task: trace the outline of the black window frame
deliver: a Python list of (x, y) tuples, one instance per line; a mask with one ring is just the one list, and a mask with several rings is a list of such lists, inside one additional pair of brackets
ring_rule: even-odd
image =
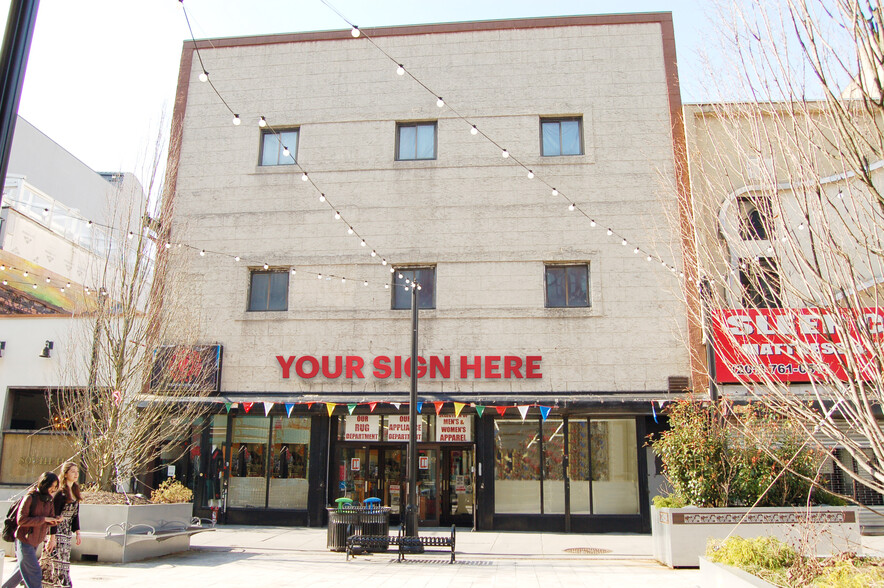
[[(584, 130), (583, 115), (578, 116), (546, 117), (541, 117), (539, 128), (540, 153), (542, 157), (566, 157), (581, 156), (585, 154)], [(561, 153), (562, 147), (561, 122), (571, 122), (575, 120), (578, 124), (579, 153)], [(556, 154), (547, 154), (544, 150), (544, 139), (543, 130), (544, 124), (559, 123), (559, 147), (560, 153)]]
[[(249, 277), (250, 281), (247, 302), (247, 312), (279, 312), (288, 310), (289, 288), (289, 270), (285, 269), (274, 269), (256, 269), (250, 270)], [(252, 308), (252, 292), (255, 286), (255, 276), (260, 275), (268, 275), (267, 294), (265, 308)], [(285, 284), (284, 308), (270, 308), (272, 277), (275, 275), (284, 276)]]
[[(438, 121), (430, 121), (396, 122), (395, 145), (394, 157), (395, 161), (432, 161), (437, 159), (438, 155)], [(400, 157), (400, 146), (401, 130), (404, 128), (415, 128), (415, 139), (417, 136), (417, 128), (426, 126), (433, 127), (433, 152), (432, 157), (417, 157), (417, 144), (415, 140), (415, 157), (411, 158), (404, 158)]]
[[(258, 166), (263, 167), (293, 166), (297, 163), (298, 151), (300, 136), (300, 126), (275, 129), (262, 129), (260, 135)], [(264, 160), (265, 138), (269, 136), (275, 136), (279, 135), (279, 150), (277, 156), (277, 163), (273, 164), (265, 164)], [(291, 133), (293, 132), (297, 134), (294, 145), (288, 145), (282, 142), (281, 137), (281, 133)], [(282, 152), (283, 147), (288, 148), (290, 152), (289, 162), (281, 163), (283, 157)]]
[[(407, 305), (401, 305), (397, 306), (397, 292), (404, 292), (405, 279), (413, 280), (416, 271), (432, 271), (432, 281), (430, 284), (429, 296), (431, 299), (428, 305), (424, 300), (428, 295), (424, 294), (425, 288), (419, 279), (418, 282), (423, 288), (418, 291), (419, 309), (423, 310), (436, 309), (435, 297), (436, 286), (436, 266), (432, 265), (423, 265), (421, 266), (412, 266), (396, 267), (392, 273), (391, 296), (391, 310), (411, 310), (411, 296), (406, 297)], [(401, 273), (402, 278), (398, 278)]]
[[(548, 263), (544, 265), (544, 294), (545, 308), (591, 308), (592, 304), (591, 292), (590, 265), (589, 261), (582, 263)], [(569, 282), (570, 276), (568, 270), (570, 268), (585, 268), (586, 274), (586, 283), (585, 287), (586, 297), (585, 304), (569, 304), (570, 291)], [(564, 269), (566, 282), (565, 285), (565, 292), (566, 300), (564, 305), (552, 304), (549, 298), (549, 272), (554, 269)]]

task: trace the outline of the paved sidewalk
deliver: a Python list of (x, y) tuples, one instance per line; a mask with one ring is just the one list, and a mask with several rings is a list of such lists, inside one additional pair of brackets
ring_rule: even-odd
[[(72, 581), (77, 588), (119, 586), (130, 588), (152, 588), (218, 586), (278, 587), (282, 585), (295, 585), (299, 587), (365, 585), (462, 588), (470, 586), (520, 588), (524, 586), (562, 587), (582, 586), (626, 588), (630, 587), (679, 588), (698, 586), (699, 574), (697, 570), (671, 570), (652, 560), (651, 535), (601, 535), (457, 531), (457, 563), (448, 565), (449, 555), (439, 551), (411, 557), (404, 565), (396, 562), (396, 552), (368, 555), (346, 562), (344, 554), (326, 551), (326, 529), (309, 528), (224, 526), (211, 532), (195, 535), (191, 552), (130, 564), (92, 564), (75, 562), (72, 566)], [(564, 550), (572, 548), (593, 548), (610, 551), (600, 555), (571, 554)], [(3, 576), (8, 576), (15, 562), (6, 557)], [(422, 530), (422, 534), (448, 534), (448, 530)]]

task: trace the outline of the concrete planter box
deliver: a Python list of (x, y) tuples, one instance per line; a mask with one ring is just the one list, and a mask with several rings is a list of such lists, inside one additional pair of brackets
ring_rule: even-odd
[(738, 526), (748, 508), (653, 508), (652, 510), (652, 536), (655, 559), (670, 567), (699, 567), (699, 559), (705, 552), (708, 539), (723, 539), (729, 536), (751, 537), (770, 536), (780, 539), (807, 555), (828, 556), (845, 551), (862, 552), (858, 513), (857, 507), (774, 507), (754, 508)]
[[(194, 527), (193, 522), (193, 503), (178, 503), (177, 504), (119, 505), (80, 504), (81, 545), (72, 547), (71, 559), (105, 562), (125, 563), (190, 550), (190, 536), (200, 530), (210, 530)], [(0, 541), (0, 548), (9, 553), (15, 553), (11, 544)], [(0, 502), (0, 512), (5, 513), (11, 502)]]
[(699, 557), (699, 563), (701, 580), (699, 585), (709, 588), (775, 588), (773, 584), (737, 568), (719, 563), (712, 562), (703, 557)]

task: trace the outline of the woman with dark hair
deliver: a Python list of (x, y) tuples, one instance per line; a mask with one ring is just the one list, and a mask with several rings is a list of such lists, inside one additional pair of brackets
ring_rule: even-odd
[[(53, 472), (44, 472), (37, 481), (28, 491), (18, 510), (15, 546), (17, 565), (15, 572), (2, 586), (2, 588), (13, 588), (23, 581), (27, 588), (42, 588), (42, 575), (37, 551), (41, 546), (51, 527), (57, 524), (53, 494), (58, 488), (58, 478)], [(49, 550), (54, 547), (54, 538), (51, 537), (48, 546)]]
[(55, 547), (44, 551), (41, 563), (43, 578), (43, 585), (55, 588), (70, 588), (72, 584), (70, 576), (70, 558), (74, 535), (76, 539), (76, 546), (81, 544), (78, 510), (81, 497), (78, 484), (79, 474), (78, 466), (73, 462), (67, 462), (62, 465), (61, 472), (61, 488), (54, 496), (55, 511), (59, 519), (58, 524), (49, 533), (55, 537)]

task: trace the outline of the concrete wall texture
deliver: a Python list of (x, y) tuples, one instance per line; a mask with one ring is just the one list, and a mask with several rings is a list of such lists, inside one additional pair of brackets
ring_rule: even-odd
[[(354, 378), (283, 378), (276, 355), (358, 355), (370, 363), (375, 356), (410, 355), (410, 311), (391, 309), (391, 273), (378, 260), (385, 257), (393, 266), (430, 265), (436, 266), (435, 309), (420, 311), (420, 354), (426, 355), (475, 356), (542, 355), (542, 379), (422, 378), (420, 390), (469, 399), (471, 394), (666, 391), (668, 376), (690, 376), (685, 313), (676, 275), (632, 252), (637, 245), (680, 268), (680, 245), (670, 220), (676, 212), (674, 153), (662, 28), (660, 22), (534, 27), (446, 32), (444, 26), (426, 33), (375, 37), (374, 41), (449, 104), (439, 109), (434, 97), (408, 76), (396, 76), (396, 66), (363, 37), (220, 46), (200, 51), (215, 86), (244, 121), (239, 127), (209, 85), (199, 81), (200, 63), (194, 54), (178, 97), (185, 95), (172, 238), (196, 248), (172, 248), (184, 267), (173, 276), (190, 301), (201, 341), (224, 344), (223, 391), (315, 393), (407, 391), (408, 379)], [(259, 167), (261, 115), (275, 128), (299, 127), (298, 163), (369, 245), (363, 248), (295, 166)], [(590, 275), (590, 308), (545, 308), (545, 263), (588, 263)], [(249, 272), (262, 264), (299, 271), (290, 278), (287, 311), (248, 312)], [(584, 155), (560, 157), (540, 156), (540, 117), (582, 116)], [(438, 121), (437, 158), (429, 161), (395, 161), (396, 122)], [(538, 175), (534, 179), (456, 116), (450, 105)], [(608, 226), (629, 239), (628, 247), (605, 233)], [(598, 222), (567, 208), (570, 199)], [(540, 178), (567, 195), (554, 197)], [(348, 277), (317, 280), (317, 273)], [(227, 254), (199, 256), (198, 249)]]

